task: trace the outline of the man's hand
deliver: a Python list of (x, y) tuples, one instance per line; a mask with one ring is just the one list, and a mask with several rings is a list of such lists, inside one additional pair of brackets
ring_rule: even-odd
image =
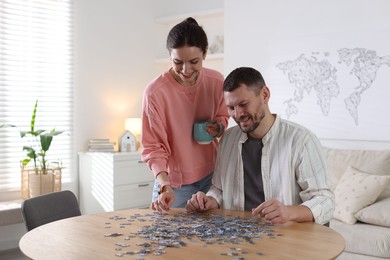
[(189, 212), (198, 212), (219, 208), (219, 206), (217, 202), (214, 198), (210, 196), (206, 196), (203, 192), (200, 191), (195, 194), (192, 195), (191, 199), (188, 200), (185, 209)]
[(288, 206), (284, 205), (279, 201), (275, 199), (271, 199), (264, 202), (254, 209), (252, 209), (252, 215), (259, 215), (274, 224), (281, 224), (285, 223), (289, 221), (303, 222), (308, 221), (313, 221), (313, 216), (311, 211), (308, 207), (301, 205)]
[(252, 209), (252, 214), (255, 215), (259, 214), (260, 216), (273, 223), (274, 224), (281, 224), (285, 223), (290, 220), (288, 208), (279, 201), (275, 199), (271, 199), (264, 202), (254, 209)]
[(168, 211), (172, 205), (175, 199), (175, 196), (172, 188), (170, 187), (172, 186), (165, 186), (164, 189), (163, 193), (162, 191), (161, 193), (156, 201), (152, 202), (151, 207), (154, 211), (157, 211), (162, 212), (164, 209), (164, 211)]

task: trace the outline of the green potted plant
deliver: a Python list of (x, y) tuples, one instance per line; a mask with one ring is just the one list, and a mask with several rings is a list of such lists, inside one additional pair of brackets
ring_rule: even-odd
[[(53, 128), (51, 131), (43, 130), (35, 130), (35, 121), (37, 112), (38, 100), (36, 100), (30, 123), (30, 129), (27, 131), (20, 131), (20, 138), (28, 138), (30, 145), (24, 145), (22, 150), (26, 152), (27, 157), (21, 160), (22, 184), (22, 197), (25, 199), (46, 193), (61, 190), (61, 171), (62, 167), (60, 162), (49, 162), (46, 157), (48, 151), (51, 145), (54, 136), (59, 135), (65, 131), (57, 131)], [(1, 124), (0, 128), (7, 127), (16, 127), (15, 125), (9, 124)]]

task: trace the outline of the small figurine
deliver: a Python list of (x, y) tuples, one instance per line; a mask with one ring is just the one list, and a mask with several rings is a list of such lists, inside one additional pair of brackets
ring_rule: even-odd
[(121, 136), (119, 138), (119, 152), (136, 152), (137, 150), (137, 142), (136, 138), (130, 131), (126, 130), (125, 130)]

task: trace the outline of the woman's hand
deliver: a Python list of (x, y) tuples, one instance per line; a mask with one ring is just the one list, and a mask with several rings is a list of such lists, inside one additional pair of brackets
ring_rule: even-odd
[(172, 187), (169, 185), (163, 187), (163, 191), (159, 194), (158, 198), (156, 201), (152, 202), (151, 207), (154, 211), (157, 211), (162, 212), (164, 209), (164, 211), (168, 211), (172, 205), (175, 199), (175, 196)]
[(175, 199), (175, 196), (172, 187), (169, 181), (168, 174), (166, 171), (162, 171), (157, 174), (156, 178), (158, 183), (159, 183), (159, 187), (163, 186), (162, 187), (159, 192), (159, 195), (156, 201), (152, 202), (151, 207), (154, 211), (157, 211), (162, 212), (163, 210), (168, 211), (172, 205)]
[(223, 130), (223, 125), (218, 122), (214, 122), (210, 124), (209, 123), (206, 127), (206, 130), (210, 135), (214, 137), (218, 137), (222, 134)]

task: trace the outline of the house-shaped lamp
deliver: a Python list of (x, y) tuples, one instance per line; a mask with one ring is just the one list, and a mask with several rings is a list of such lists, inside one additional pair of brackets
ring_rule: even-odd
[(137, 140), (135, 136), (128, 130), (125, 130), (121, 136), (119, 138), (119, 151), (122, 152), (136, 152), (137, 150)]

